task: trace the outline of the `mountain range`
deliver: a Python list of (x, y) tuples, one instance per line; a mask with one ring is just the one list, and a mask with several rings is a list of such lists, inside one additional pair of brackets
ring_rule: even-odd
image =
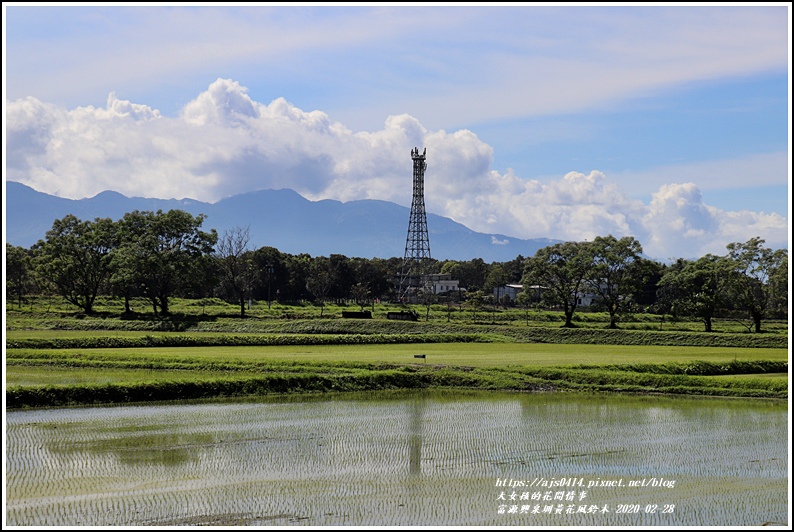
[[(362, 200), (343, 202), (332, 200), (310, 201), (291, 189), (268, 189), (236, 195), (211, 203), (188, 199), (157, 199), (125, 196), (114, 191), (105, 191), (93, 197), (77, 200), (62, 198), (37, 191), (21, 183), (8, 181), (6, 185), (4, 221), (7, 243), (28, 248), (44, 237), (55, 220), (71, 214), (82, 220), (101, 218), (121, 219), (126, 212), (180, 209), (195, 215), (203, 214), (207, 217), (202, 226), (203, 230), (217, 229), (219, 235), (236, 226), (250, 228), (250, 249), (271, 246), (282, 252), (293, 254), (307, 253), (312, 256), (326, 256), (340, 254), (350, 257), (373, 258), (403, 257), (411, 209), (390, 202), (375, 200)], [(559, 241), (547, 239), (520, 239), (498, 234), (478, 233), (448, 218), (428, 213), (427, 218), (431, 256), (440, 260), (468, 260), (480, 258), (489, 263), (511, 261), (519, 255), (526, 257), (534, 255), (537, 250)]]

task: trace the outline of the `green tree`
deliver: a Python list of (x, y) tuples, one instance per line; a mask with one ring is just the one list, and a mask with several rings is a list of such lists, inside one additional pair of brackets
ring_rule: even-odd
[[(298, 301), (305, 296), (305, 276), (298, 278), (294, 278), (292, 267), (292, 256), (270, 246), (266, 246), (258, 249), (252, 253), (253, 268), (256, 273), (255, 277), (252, 281), (252, 292), (257, 299), (267, 300), (270, 309), (270, 302), (283, 300)], [(301, 285), (292, 285), (301, 281)]]
[(122, 235), (118, 259), (125, 261), (134, 279), (150, 302), (154, 313), (170, 314), (169, 301), (174, 295), (186, 292), (195, 286), (207, 285), (210, 258), (218, 238), (217, 231), (204, 232), (200, 229), (206, 217), (202, 215), (194, 216), (182, 210), (172, 210), (165, 212), (135, 211), (125, 214), (123, 220), (124, 228), (131, 230)]
[(357, 284), (361, 284), (369, 290), (371, 298), (379, 298), (388, 293), (390, 287), (389, 282), (389, 273), (387, 261), (375, 258), (370, 260), (361, 258), (350, 258), (350, 266)]
[(114, 248), (115, 229), (113, 220), (97, 218), (93, 221), (82, 221), (72, 214), (54, 222), (52, 229), (47, 232), (44, 240), (39, 241), (34, 247), (36, 252), (35, 267), (41, 278), (55, 288), (56, 292), (89, 315), (94, 312), (93, 305), (100, 290), (110, 277), (111, 269), (111, 252)]
[(328, 297), (338, 300), (345, 300), (350, 297), (350, 292), (356, 281), (353, 269), (352, 269), (350, 260), (347, 256), (340, 254), (332, 254), (328, 257), (327, 268), (332, 282)]
[(786, 316), (788, 312), (789, 278), (788, 273), (788, 254), (785, 250), (781, 250), (783, 256), (779, 263), (774, 266), (769, 276), (768, 283), (770, 287), (772, 295), (769, 306), (769, 310), (777, 316)]
[(609, 328), (617, 328), (618, 314), (629, 310), (635, 295), (640, 289), (643, 283), (643, 277), (644, 271), (641, 259), (642, 249), (641, 244), (634, 238), (629, 236), (618, 239), (610, 235), (606, 237), (596, 237), (588, 248), (591, 252), (592, 266), (587, 281), (588, 289), (598, 296), (599, 301), (606, 309), (610, 317)]
[(520, 282), (520, 280), (523, 276), (525, 265), (527, 259), (521, 255), (518, 255), (515, 259), (501, 264), (504, 272), (507, 279), (506, 283)]
[(481, 258), (476, 258), (469, 261), (447, 261), (442, 264), (440, 273), (447, 273), (451, 274), (453, 279), (459, 280), (460, 287), (472, 291), (482, 290), (485, 284), (486, 279), (489, 267)]
[(533, 307), (540, 309), (542, 298), (540, 285), (523, 284), (523, 290), (516, 296), (516, 302), (520, 307), (524, 309), (525, 313), (526, 324), (529, 325), (529, 309)]
[(310, 255), (304, 253), (296, 255), (287, 255), (284, 261), (284, 274), (286, 278), (283, 283), (279, 278), (279, 285), (283, 285), (285, 298), (292, 301), (299, 301), (308, 299), (311, 295), (307, 288), (307, 282), (310, 276), (311, 266), (313, 261)]
[(639, 306), (648, 309), (652, 309), (656, 307), (657, 301), (658, 284), (668, 269), (663, 263), (643, 258), (638, 261), (638, 267), (642, 274), (642, 283), (637, 292), (634, 299)]
[(760, 334), (762, 320), (766, 318), (768, 310), (780, 297), (779, 293), (783, 288), (781, 281), (780, 268), (785, 264), (787, 269), (787, 251), (783, 249), (775, 250), (762, 246), (766, 241), (758, 237), (754, 237), (744, 243), (731, 243), (726, 246), (728, 250), (727, 258), (731, 266), (731, 274), (730, 281), (732, 298), (736, 306), (749, 312), (755, 327), (755, 332)]
[(466, 295), (465, 305), (471, 309), (473, 314), (473, 319), (476, 323), (477, 316), (477, 312), (484, 306), (486, 301), (485, 295), (482, 291), (476, 290), (478, 291), (467, 292)]
[(135, 211), (130, 213), (126, 213), (123, 218), (116, 222), (115, 246), (111, 256), (111, 275), (109, 283), (113, 294), (123, 297), (125, 309), (123, 313), (128, 314), (132, 313), (131, 298), (142, 294), (137, 251), (137, 246), (131, 244), (142, 240), (147, 231), (148, 217), (139, 211)]
[(724, 304), (729, 276), (729, 265), (724, 258), (709, 254), (695, 261), (685, 261), (681, 260), (667, 271), (659, 282), (659, 295), (674, 316), (693, 316), (704, 322), (705, 332), (713, 332), (713, 319), (718, 311)]
[(435, 292), (433, 282), (427, 277), (418, 292), (418, 297), (422, 304), (424, 304), (426, 308), (426, 321), (429, 321), (429, 317), (431, 306), (439, 301), (439, 297)]
[(543, 299), (547, 304), (562, 307), (565, 317), (565, 323), (562, 327), (573, 327), (572, 319), (578, 304), (580, 294), (584, 287), (592, 266), (592, 257), (589, 244), (577, 242), (563, 242), (539, 249), (532, 258), (527, 259), (522, 283), (524, 287), (524, 293), (528, 293), (529, 286), (541, 285)]
[(324, 312), (324, 305), (332, 286), (333, 282), (330, 272), (330, 262), (328, 258), (324, 257), (318, 257), (313, 260), (309, 269), (309, 274), (306, 283), (306, 289), (310, 292), (321, 307), (321, 313), (320, 317), (322, 317)]
[(231, 292), (240, 306), (240, 316), (245, 317), (245, 309), (246, 299), (250, 295), (256, 274), (251, 254), (248, 246), (250, 239), (250, 230), (248, 226), (244, 228), (237, 226), (224, 232), (223, 236), (218, 241), (214, 255), (219, 266), (221, 285)]
[[(489, 267), (484, 286), (483, 291), (492, 295), (496, 289), (497, 293), (501, 289), (512, 280), (502, 264), (500, 263), (494, 263)], [(497, 302), (501, 301), (502, 292), (499, 292)]]
[(6, 257), (5, 261), (6, 283), (6, 296), (9, 301), (17, 300), (18, 306), (21, 308), (23, 297), (31, 291), (34, 287), (34, 277), (31, 262), (31, 254), (30, 250), (17, 246), (6, 243)]
[(491, 306), (492, 323), (495, 323), (496, 308), (498, 301), (494, 294), (490, 293), (484, 295), (484, 303)]
[(361, 283), (357, 283), (351, 290), (351, 296), (357, 305), (359, 305), (361, 311), (363, 311), (365, 306), (369, 304), (371, 299), (370, 296), (370, 291), (365, 284)]

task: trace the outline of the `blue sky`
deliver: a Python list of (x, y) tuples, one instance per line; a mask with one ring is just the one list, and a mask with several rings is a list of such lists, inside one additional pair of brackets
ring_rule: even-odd
[(292, 188), (310, 199), (382, 199), (410, 205), (411, 148), (428, 147), (426, 201), (429, 211), (451, 217), (475, 230), (523, 238), (544, 237), (578, 241), (608, 234), (636, 236), (649, 255), (662, 259), (725, 253), (725, 244), (761, 235), (772, 248), (788, 247), (790, 216), (790, 8), (788, 4), (712, 6), (424, 5), (324, 6), (32, 6), (6, 2), (4, 9), (5, 176), (45, 192), (73, 198), (90, 197), (107, 188), (138, 196), (189, 197), (207, 201), (262, 188)]

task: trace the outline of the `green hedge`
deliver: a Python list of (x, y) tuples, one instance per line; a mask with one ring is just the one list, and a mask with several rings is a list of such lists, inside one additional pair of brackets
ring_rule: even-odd
[(127, 337), (108, 336), (104, 337), (60, 338), (39, 338), (7, 340), (6, 345), (7, 349), (80, 349), (105, 348), (185, 347), (242, 346), (333, 345), (396, 344), (431, 343), (451, 343), (484, 342), (491, 341), (485, 335), (468, 333), (451, 334), (302, 334), (256, 335), (239, 336), (235, 335), (219, 335), (215, 336), (195, 335)]
[(399, 388), (421, 388), (431, 386), (470, 386), (476, 384), (476, 379), (463, 377), (456, 372), (434, 374), (427, 372), (418, 372), (395, 369), (354, 374), (336, 374), (328, 375), (313, 373), (295, 374), (277, 373), (255, 378), (125, 384), (114, 383), (87, 385), (28, 387), (11, 387), (6, 392), (6, 403), (8, 408), (56, 406), (179, 400), (301, 392), (351, 391)]
[(596, 366), (592, 365), (581, 365), (572, 367), (582, 369), (595, 369), (623, 371), (645, 373), (691, 375), (707, 376), (749, 374), (784, 373), (788, 373), (788, 361), (781, 361), (761, 360), (757, 361), (733, 361), (721, 363), (714, 363), (702, 361), (695, 361), (688, 363), (677, 363), (673, 362), (662, 364), (628, 364)]
[(697, 362), (687, 365), (662, 365), (594, 367), (492, 368), (470, 368), (425, 366), (343, 365), (273, 365), (261, 368), (261, 375), (254, 377), (222, 377), (211, 379), (133, 383), (107, 383), (84, 385), (17, 386), (6, 389), (6, 408), (23, 408), (198, 399), (281, 393), (375, 390), (393, 388), (449, 387), (496, 390), (549, 391), (575, 390), (580, 391), (636, 393), (655, 393), (749, 397), (784, 398), (788, 395), (788, 380), (695, 376), (679, 369), (702, 372), (698, 375), (717, 374), (727, 371), (777, 372), (788, 367), (774, 362), (764, 361), (724, 366)]
[(242, 335), (228, 334), (188, 334), (138, 337), (88, 336), (80, 338), (6, 340), (7, 349), (22, 348), (41, 349), (77, 348), (238, 346), (392, 344), (505, 341), (512, 342), (562, 344), (716, 347), (759, 348), (788, 348), (788, 337), (776, 334), (747, 334), (723, 333), (717, 334), (597, 329), (570, 329), (555, 327), (534, 327), (431, 325), (413, 323), (395, 325), (379, 323), (361, 324), (369, 320), (352, 320), (360, 323), (348, 325), (336, 323), (311, 322), (273, 327), (280, 330), (267, 334)]
[(602, 344), (612, 345), (645, 345), (670, 346), (715, 347), (778, 348), (788, 348), (788, 337), (781, 335), (757, 334), (715, 333), (644, 331), (604, 329), (562, 328), (525, 328), (512, 331), (515, 339), (521, 341), (540, 343)]

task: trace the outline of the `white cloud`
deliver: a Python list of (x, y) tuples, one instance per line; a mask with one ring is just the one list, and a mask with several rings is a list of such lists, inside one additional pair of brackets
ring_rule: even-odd
[(658, 258), (693, 257), (708, 253), (724, 253), (725, 244), (760, 235), (772, 247), (788, 247), (787, 220), (779, 215), (748, 212), (726, 212), (704, 204), (698, 185), (691, 182), (680, 184), (661, 183), (649, 204), (630, 199), (621, 187), (600, 171), (571, 172), (546, 184), (491, 170), (494, 150), (470, 131), (429, 130), (418, 119), (406, 114), (387, 117), (381, 130), (354, 132), (319, 111), (304, 112), (280, 97), (267, 105), (254, 101), (237, 81), (219, 79), (186, 105), (176, 119), (163, 116), (157, 109), (109, 96), (105, 108), (83, 107), (67, 110), (29, 98), (7, 103), (7, 179), (25, 183), (40, 191), (72, 198), (90, 197), (104, 190), (115, 190), (129, 196), (184, 198), (214, 201), (230, 195), (268, 188), (291, 188), (311, 199), (380, 199), (410, 205), (412, 180), (411, 149), (427, 147), (426, 210), (452, 218), (476, 231), (522, 238), (590, 239), (600, 235), (633, 235), (643, 244), (646, 255)]
[(202, 93), (194, 100), (188, 103), (182, 110), (182, 118), (187, 122), (194, 125), (218, 124), (226, 125), (246, 117), (259, 118), (259, 110), (257, 106), (246, 93), (246, 89), (242, 87), (235, 81), (218, 79), (209, 86), (208, 90)]

